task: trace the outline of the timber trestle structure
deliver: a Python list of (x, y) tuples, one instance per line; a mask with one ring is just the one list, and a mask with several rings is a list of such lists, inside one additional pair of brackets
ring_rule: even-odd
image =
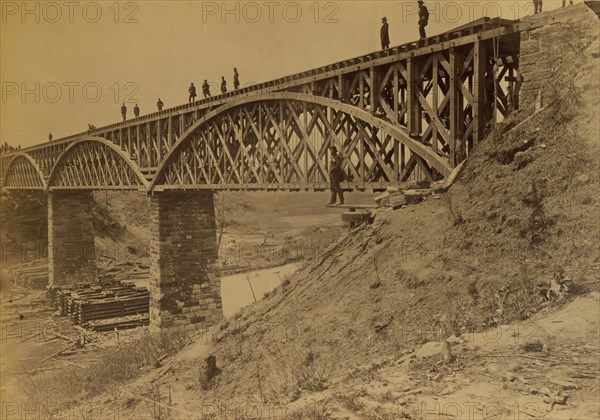
[(411, 179), (442, 179), (485, 137), (486, 128), (497, 115), (506, 113), (506, 80), (516, 80), (521, 23), (506, 20), (484, 18), (444, 34), (241, 89), (10, 153), (1, 157), (2, 187), (9, 189), (129, 189), (146, 191), (203, 189), (220, 190), (320, 190), (328, 188), (328, 147), (335, 145), (342, 154), (349, 180), (341, 185), (350, 190), (383, 189)]

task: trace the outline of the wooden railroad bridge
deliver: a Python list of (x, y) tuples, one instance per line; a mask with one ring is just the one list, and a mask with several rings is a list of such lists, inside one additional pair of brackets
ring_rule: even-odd
[(506, 99), (503, 79), (515, 77), (518, 68), (519, 22), (484, 18), (447, 33), (252, 86), (24, 149), (1, 157), (2, 187), (9, 189), (131, 189), (151, 191), (180, 189), (241, 190), (264, 189), (275, 190), (328, 189), (328, 147), (334, 145), (341, 151), (347, 172), (353, 180), (342, 187), (351, 190), (379, 189), (411, 179), (442, 178), (449, 174), (460, 158), (466, 156), (485, 135), (485, 127), (494, 117), (494, 111), (505, 115)]
[(2, 188), (12, 190), (40, 190), (48, 193), (48, 252), (50, 285), (68, 285), (80, 281), (94, 281), (97, 275), (91, 208), (91, 190), (141, 190), (150, 194), (151, 232), (151, 327), (216, 323), (222, 316), (217, 256), (213, 190), (323, 190), (328, 188), (328, 148), (335, 145), (341, 153), (346, 171), (352, 180), (341, 185), (347, 190), (381, 190), (411, 179), (442, 179), (484, 139), (487, 124), (507, 113), (506, 82), (518, 77), (520, 34), (536, 23), (484, 18), (443, 34), (255, 85), (190, 104), (183, 105), (0, 156)]

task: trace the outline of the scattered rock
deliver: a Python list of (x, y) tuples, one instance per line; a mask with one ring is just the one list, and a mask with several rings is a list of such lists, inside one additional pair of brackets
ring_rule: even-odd
[(420, 203), (423, 199), (423, 196), (419, 193), (413, 190), (408, 190), (404, 195), (404, 196), (406, 200), (406, 204), (413, 205), (411, 204), (416, 204)]
[(517, 170), (519, 170), (525, 167), (530, 164), (534, 160), (532, 156), (528, 153), (526, 152), (519, 152), (515, 154), (514, 161), (513, 161), (516, 165)]
[(552, 395), (552, 391), (547, 387), (543, 387), (538, 391), (540, 395), (550, 396)]
[(433, 193), (438, 194), (444, 193), (446, 190), (446, 188), (444, 186), (444, 181), (437, 181), (432, 184), (430, 188), (433, 190)]
[(417, 180), (415, 181), (410, 181), (407, 186), (408, 191), (409, 190), (422, 189), (426, 189), (430, 188), (431, 184), (431, 182), (427, 180)]
[(563, 390), (578, 389), (578, 385), (570, 381), (565, 381), (554, 378), (549, 378), (549, 381), (554, 384), (561, 386)]
[(529, 393), (533, 395), (538, 394), (538, 390), (535, 388), (530, 388), (529, 391)]
[(207, 390), (210, 386), (213, 378), (221, 373), (221, 371), (216, 365), (216, 355), (209, 355), (205, 360), (204, 365), (200, 374), (200, 385), (203, 390)]
[(400, 208), (405, 205), (407, 204), (406, 198), (405, 198), (404, 194), (400, 193), (397, 193), (389, 197), (388, 203), (389, 207), (393, 208), (394, 210)]
[(526, 352), (542, 352), (544, 347), (542, 342), (538, 340), (536, 340), (538, 341), (525, 343), (522, 347), (522, 350)]
[(558, 395), (554, 396), (554, 402), (555, 404), (564, 405), (566, 404), (567, 396), (565, 395)]
[(432, 195), (433, 194), (433, 190), (431, 189), (413, 189), (415, 190), (410, 190), (410, 191), (421, 194), (423, 197)]
[(585, 184), (586, 182), (587, 184), (590, 180), (590, 177), (588, 175), (584, 174), (578, 177), (577, 178), (578, 181)]
[(375, 197), (374, 200), (376, 204), (382, 206), (386, 204), (384, 202), (390, 197), (390, 193), (386, 191), (387, 192), (382, 193), (382, 194)]

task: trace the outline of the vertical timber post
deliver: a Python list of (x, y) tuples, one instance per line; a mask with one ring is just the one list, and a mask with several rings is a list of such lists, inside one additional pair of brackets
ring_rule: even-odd
[(215, 324), (223, 318), (221, 300), (213, 190), (201, 190), (199, 191), (174, 191), (156, 192), (151, 198), (151, 274), (150, 285), (151, 293), (150, 316), (150, 325), (153, 330), (171, 327), (183, 327), (194, 324), (205, 326)]
[(419, 79), (420, 69), (418, 59), (411, 57), (407, 59), (407, 73), (408, 77), (407, 84), (407, 128), (410, 135), (414, 136), (418, 136), (421, 134), (422, 116), (420, 103), (417, 97), (417, 93), (420, 89), (421, 84)]
[(450, 77), (448, 91), (450, 106), (450, 163), (453, 168), (458, 164), (456, 155), (457, 147), (457, 140), (463, 131), (463, 124), (464, 120), (463, 111), (463, 99), (461, 87), (463, 83), (460, 73), (460, 69), (463, 61), (462, 56), (456, 47), (450, 48)]
[(95, 256), (94, 234), (92, 210), (93, 197), (90, 191), (60, 191), (56, 190), (48, 193), (48, 247), (49, 285), (59, 286), (63, 285), (70, 286), (80, 282), (96, 282), (97, 270)]
[(483, 133), (485, 125), (485, 84), (486, 50), (485, 46), (480, 39), (476, 40), (474, 45), (473, 68), (474, 75), (473, 92), (473, 96), (474, 102), (472, 107), (473, 111), (473, 148), (483, 139)]

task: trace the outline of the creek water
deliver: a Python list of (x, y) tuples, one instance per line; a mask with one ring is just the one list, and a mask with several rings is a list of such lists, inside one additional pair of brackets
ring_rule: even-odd
[(298, 267), (297, 263), (293, 263), (282, 266), (261, 270), (246, 273), (242, 273), (221, 277), (221, 294), (224, 316), (228, 317), (234, 314), (242, 308), (254, 302), (252, 291), (253, 290), (257, 300), (262, 299), (265, 293), (271, 291), (280, 284), (283, 279), (297, 271)]

